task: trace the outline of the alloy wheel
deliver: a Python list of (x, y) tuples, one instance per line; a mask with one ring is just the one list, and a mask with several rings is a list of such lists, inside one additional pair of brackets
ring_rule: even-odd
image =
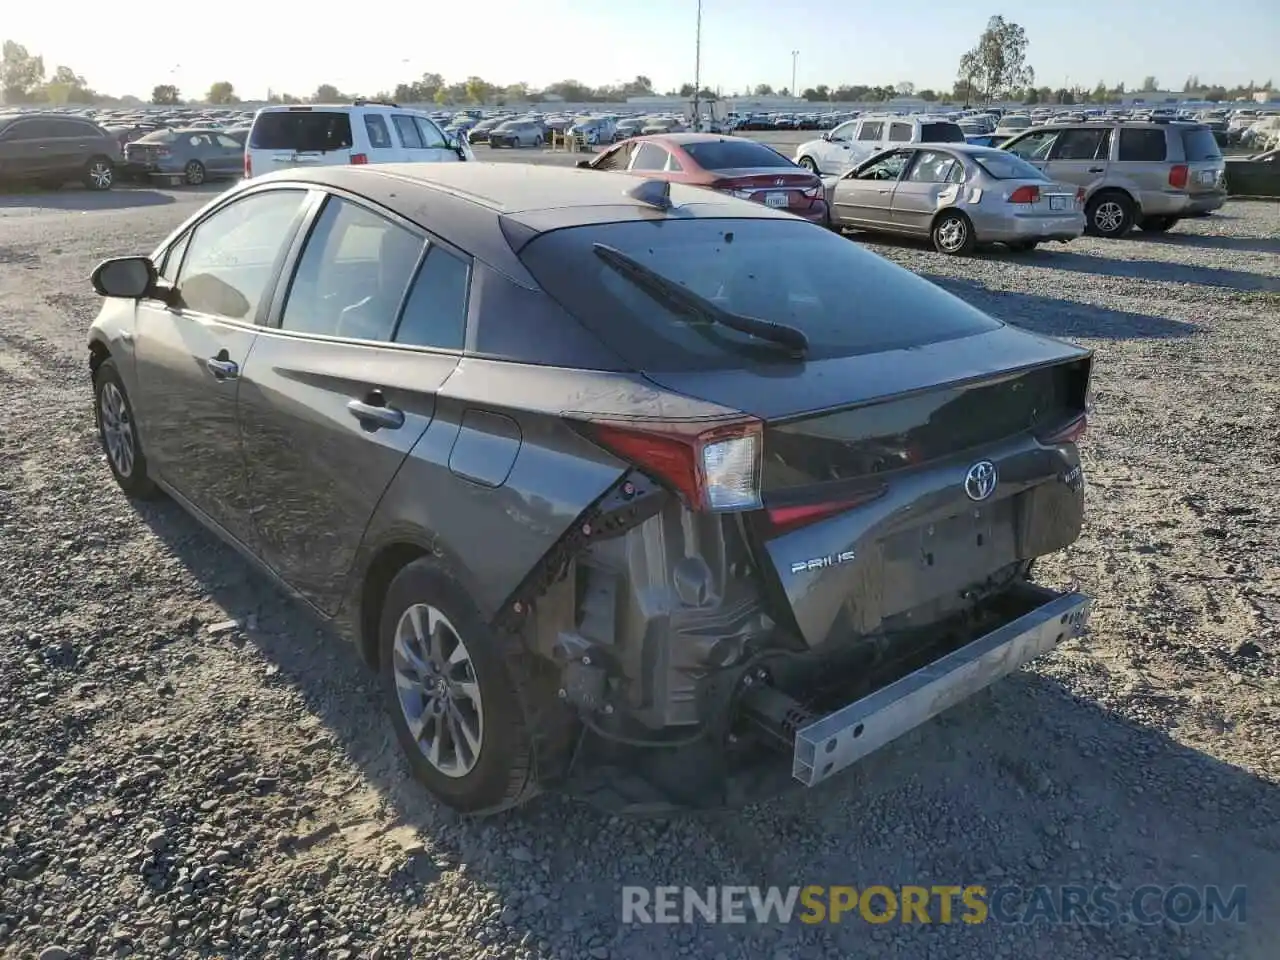
[(94, 189), (106, 189), (111, 186), (113, 178), (112, 166), (104, 161), (93, 161), (88, 170), (88, 177)]
[(484, 715), (479, 685), (469, 651), (451, 622), (439, 609), (426, 604), (414, 604), (405, 610), (396, 627), (393, 645), (393, 668), (398, 702), (407, 725), (424, 758), (439, 772), (451, 778), (460, 778), (470, 773), (478, 761), (484, 738)]
[(957, 217), (953, 217), (940, 224), (938, 230), (938, 243), (948, 253), (955, 252), (963, 247), (967, 238), (967, 227), (963, 220)]
[(203, 183), (205, 178), (205, 172), (203, 166), (195, 161), (193, 161), (186, 166), (186, 179), (188, 184), (193, 185), (199, 185)]
[(108, 455), (114, 468), (120, 476), (127, 479), (132, 475), (135, 461), (134, 431), (128, 407), (121, 392), (115, 384), (109, 381), (103, 385), (100, 395), (100, 410), (101, 428)]
[(1123, 223), (1125, 214), (1121, 205), (1113, 200), (1106, 200), (1098, 205), (1094, 213), (1094, 222), (1096, 227), (1101, 233), (1108, 234), (1117, 232)]

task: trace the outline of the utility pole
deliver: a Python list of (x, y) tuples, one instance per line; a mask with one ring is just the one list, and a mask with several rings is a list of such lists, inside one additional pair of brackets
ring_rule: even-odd
[(792, 71), (790, 93), (794, 99), (797, 95), (796, 85), (797, 69), (797, 61), (799, 54), (798, 50), (791, 50), (792, 64)]
[(697, 11), (695, 45), (695, 71), (693, 105), (693, 115), (694, 129), (701, 131), (700, 104), (699, 94), (700, 90), (700, 60), (702, 0), (697, 0)]

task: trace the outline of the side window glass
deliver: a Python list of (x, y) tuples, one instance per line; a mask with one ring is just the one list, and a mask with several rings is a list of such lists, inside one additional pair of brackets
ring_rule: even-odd
[(857, 128), (857, 121), (841, 124), (832, 131), (832, 140), (845, 141), (853, 139)]
[(305, 246), (287, 298), (281, 322), (282, 329), (300, 332), (365, 340), (390, 341), (403, 296), (422, 252), (423, 241), (410, 231), (358, 205), (331, 196), (326, 203)]
[(1008, 147), (1006, 149), (1025, 160), (1044, 160), (1048, 155), (1058, 136), (1058, 131), (1048, 131), (1032, 134), (1024, 137)]
[(860, 141), (878, 141), (882, 135), (883, 127), (883, 122), (865, 122), (859, 130), (857, 138)]
[(891, 123), (890, 130), (889, 140), (895, 142), (911, 142), (912, 130), (910, 125), (903, 123)]
[(665, 168), (668, 152), (649, 141), (641, 144), (629, 169), (634, 170), (660, 171)]
[(194, 228), (178, 278), (178, 287), (185, 309), (238, 320), (253, 321), (264, 298), (268, 296), (278, 261), (293, 236), (296, 218), (305, 192), (297, 190), (274, 190), (248, 196), (223, 208)]
[(669, 172), (683, 172), (683, 168), (681, 164), (674, 154), (668, 154), (667, 164), (665, 169)]
[(376, 114), (366, 114), (364, 120), (370, 143), (371, 148), (389, 148), (393, 145), (391, 136), (383, 116)]
[(239, 150), (243, 150), (243, 145), (231, 137), (221, 134), (216, 137), (218, 145), (224, 149)]
[(1120, 128), (1118, 159), (1122, 161), (1135, 161), (1158, 162), (1164, 161), (1167, 157), (1165, 131), (1161, 129)]
[(949, 182), (953, 168), (957, 166), (955, 158), (949, 154), (933, 151), (921, 151), (907, 178), (908, 182), (927, 183), (944, 183)]
[(397, 343), (461, 351), (464, 346), (469, 269), (467, 263), (440, 247), (431, 246), (410, 292), (394, 338)]
[(410, 149), (420, 149), (424, 147), (418, 128), (411, 116), (399, 115), (394, 115), (392, 119), (401, 142), (404, 147)]
[(41, 139), (49, 135), (40, 121), (18, 121), (9, 125), (0, 135), (0, 139), (8, 141), (21, 141)]
[(631, 150), (628, 145), (622, 145), (601, 156), (594, 166), (594, 169), (602, 171), (614, 171), (626, 169)]
[(896, 180), (900, 177), (908, 159), (909, 154), (905, 152), (896, 152), (884, 157), (868, 167), (858, 174), (857, 179), (864, 180)]
[(1063, 132), (1058, 138), (1051, 159), (1070, 160), (1091, 160), (1096, 157), (1103, 142), (1105, 129), (1071, 129)]
[(415, 117), (416, 123), (418, 127), (421, 139), (425, 147), (429, 149), (448, 149), (447, 140), (437, 126), (427, 118)]

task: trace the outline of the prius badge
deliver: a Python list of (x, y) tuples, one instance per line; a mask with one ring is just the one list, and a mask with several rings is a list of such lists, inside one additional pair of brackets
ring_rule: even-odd
[(997, 467), (990, 460), (984, 460), (973, 464), (968, 470), (964, 482), (964, 488), (967, 495), (972, 501), (983, 501), (991, 497), (995, 491), (998, 480)]

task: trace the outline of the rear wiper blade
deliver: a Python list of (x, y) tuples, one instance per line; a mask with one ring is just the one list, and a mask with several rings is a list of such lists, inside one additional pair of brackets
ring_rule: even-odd
[(809, 343), (806, 334), (800, 329), (784, 324), (739, 314), (724, 309), (653, 270), (613, 247), (596, 242), (593, 246), (594, 253), (610, 267), (665, 305), (677, 311), (786, 348), (796, 355), (802, 356), (808, 352)]

